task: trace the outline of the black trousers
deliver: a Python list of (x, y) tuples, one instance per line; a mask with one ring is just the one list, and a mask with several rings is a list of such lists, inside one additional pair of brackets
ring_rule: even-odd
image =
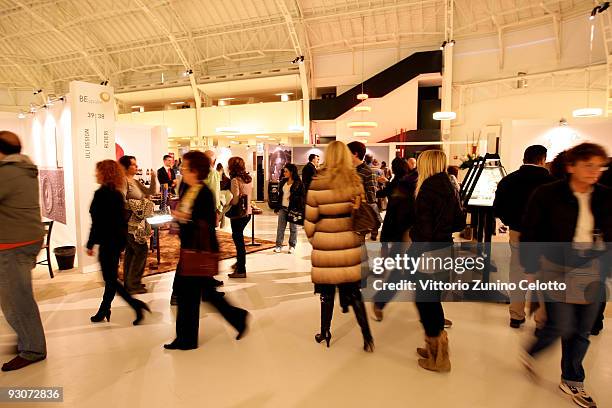
[(213, 278), (209, 277), (190, 277), (180, 276), (177, 270), (177, 275), (175, 279), (178, 305), (176, 325), (176, 340), (182, 345), (189, 347), (197, 347), (198, 343), (199, 322), (200, 316), (200, 300), (210, 302), (231, 325), (239, 331), (244, 327), (247, 311), (234, 306), (227, 302), (220, 292), (216, 290)]
[(118, 272), (121, 250), (112, 246), (100, 245), (99, 250), (99, 262), (101, 266), (103, 278), (105, 282), (105, 289), (100, 309), (107, 310), (111, 308), (111, 304), (117, 292), (132, 308), (136, 309), (136, 301), (118, 280)]
[(237, 265), (236, 272), (246, 272), (246, 248), (244, 240), (244, 229), (251, 219), (251, 215), (240, 218), (230, 220), (231, 224), (232, 236), (236, 248), (237, 254)]
[[(427, 337), (437, 337), (444, 329), (444, 312), (441, 301), (442, 293), (443, 292), (434, 290), (423, 291), (417, 281), (416, 300), (416, 306), (419, 313), (420, 319)], [(416, 275), (419, 280), (436, 279), (436, 275), (421, 274), (417, 273)]]

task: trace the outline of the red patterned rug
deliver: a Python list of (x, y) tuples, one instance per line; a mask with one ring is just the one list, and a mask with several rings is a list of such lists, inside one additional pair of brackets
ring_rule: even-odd
[[(147, 276), (167, 272), (175, 271), (179, 256), (180, 244), (178, 235), (169, 234), (167, 230), (160, 230), (160, 261), (158, 265), (157, 260), (157, 251), (150, 249), (145, 270), (143, 276)], [(217, 237), (220, 249), (220, 259), (228, 259), (236, 256), (236, 249), (231, 234), (223, 231), (217, 231)], [(247, 254), (269, 249), (274, 247), (275, 243), (271, 241), (256, 238), (254, 242), (260, 244), (260, 246), (248, 246), (251, 242), (251, 237), (245, 237)], [(123, 269), (121, 264), (118, 278), (122, 279)]]

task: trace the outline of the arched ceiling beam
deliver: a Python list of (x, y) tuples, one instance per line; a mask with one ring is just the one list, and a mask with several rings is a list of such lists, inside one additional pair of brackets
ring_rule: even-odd
[(104, 80), (108, 79), (104, 73), (84, 48), (80, 46), (79, 41), (72, 38), (59, 29), (52, 23), (23, 2), (19, 0), (14, 0), (15, 4), (20, 7), (43, 25), (46, 26), (53, 32), (62, 38), (73, 47), (82, 55), (84, 56), (88, 64), (100, 79)]
[[(296, 57), (304, 57), (303, 63), (299, 63), (299, 69), (302, 94), (303, 119), (304, 137), (304, 143), (310, 143), (310, 130), (307, 124), (310, 123), (309, 116), (310, 73), (312, 65), (311, 52), (309, 44), (307, 44), (307, 37), (306, 30), (302, 27), (302, 41), (298, 33), (298, 29), (293, 17), (287, 6), (285, 0), (276, 0), (276, 4), (284, 18), (291, 42), (295, 51)], [(301, 12), (299, 0), (295, 0), (294, 5), (299, 15)]]

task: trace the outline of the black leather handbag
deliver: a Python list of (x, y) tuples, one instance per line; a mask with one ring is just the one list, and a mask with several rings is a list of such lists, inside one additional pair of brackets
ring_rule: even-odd
[(238, 202), (230, 207), (230, 209), (226, 212), (225, 216), (231, 219), (236, 219), (246, 217), (248, 214), (248, 207), (249, 203), (248, 200), (248, 196), (242, 193), (239, 197)]

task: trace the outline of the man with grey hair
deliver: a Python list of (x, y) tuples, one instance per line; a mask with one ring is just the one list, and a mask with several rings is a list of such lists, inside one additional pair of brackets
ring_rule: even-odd
[(31, 270), (35, 267), (37, 255), (40, 251), (43, 237), (45, 233), (41, 220), (39, 201), (38, 172), (37, 168), (26, 155), (21, 154), (21, 144), (17, 135), (8, 131), (0, 131), (0, 210), (0, 306), (7, 321), (17, 335), (17, 347), (18, 355), (2, 366), (2, 371), (10, 371), (19, 369), (46, 358), (46, 341), (38, 307), (33, 295)]

